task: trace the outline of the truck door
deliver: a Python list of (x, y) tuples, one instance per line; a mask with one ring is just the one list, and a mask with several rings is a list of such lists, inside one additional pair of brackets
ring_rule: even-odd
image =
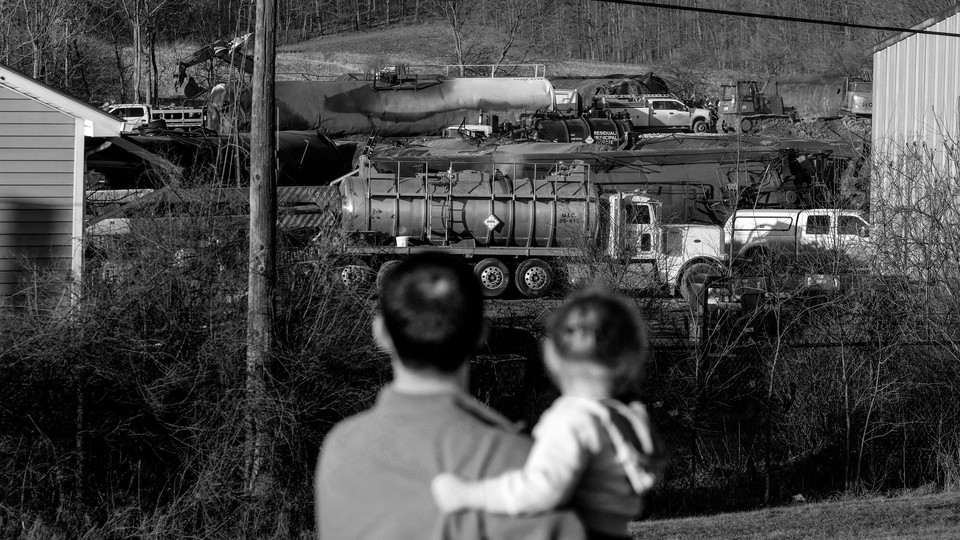
[(654, 259), (657, 246), (658, 239), (654, 232), (654, 224), (655, 218), (653, 205), (644, 197), (617, 194), (610, 197), (611, 218), (610, 237), (608, 241), (608, 248), (610, 255), (617, 259), (635, 261), (641, 259)]
[(837, 234), (839, 247), (848, 258), (854, 263), (859, 266), (866, 264), (869, 254), (868, 250), (869, 234), (869, 224), (859, 216), (850, 214), (841, 214), (837, 216)]
[(658, 117), (665, 114), (664, 123), (665, 126), (671, 128), (689, 128), (691, 125), (691, 114), (689, 108), (681, 102), (676, 100), (662, 100), (658, 102), (661, 103), (663, 108), (657, 111)]
[(648, 259), (654, 256), (656, 237), (653, 233), (653, 209), (649, 203), (638, 201), (632, 197), (624, 199), (624, 211), (626, 238), (626, 243), (636, 252), (635, 259)]
[(826, 213), (810, 214), (801, 214), (797, 221), (797, 252), (798, 256), (810, 255), (834, 248), (835, 232), (832, 216)]
[[(650, 110), (650, 127), (671, 128), (683, 127), (689, 124), (689, 112), (686, 111), (682, 103), (674, 100), (649, 100), (652, 106)], [(684, 110), (677, 109), (683, 106)], [(686, 120), (686, 125), (684, 122), (684, 117)]]

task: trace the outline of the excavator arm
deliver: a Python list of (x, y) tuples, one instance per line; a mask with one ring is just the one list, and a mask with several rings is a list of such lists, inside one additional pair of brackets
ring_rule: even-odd
[(254, 68), (253, 56), (246, 51), (252, 51), (255, 34), (251, 33), (228, 40), (224, 39), (205, 45), (189, 56), (179, 62), (177, 80), (175, 88), (179, 87), (187, 77), (187, 68), (206, 61), (216, 58), (232, 65), (243, 72), (252, 75)]

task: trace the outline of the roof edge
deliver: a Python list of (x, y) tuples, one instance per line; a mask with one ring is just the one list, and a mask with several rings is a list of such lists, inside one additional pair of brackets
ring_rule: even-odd
[(124, 121), (55, 88), (22, 73), (0, 62), (0, 84), (27, 96), (40, 101), (71, 116), (89, 121), (93, 130), (86, 135), (91, 136), (112, 137), (119, 136), (125, 128)]
[[(953, 6), (945, 9), (939, 13), (912, 27), (911, 30), (925, 30), (939, 23), (960, 12), (960, 1)], [(887, 38), (874, 45), (870, 54), (875, 54), (897, 43), (917, 34), (913, 32), (902, 32), (898, 34)]]

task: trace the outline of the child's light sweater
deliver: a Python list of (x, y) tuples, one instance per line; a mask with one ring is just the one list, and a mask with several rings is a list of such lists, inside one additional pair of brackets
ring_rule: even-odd
[(485, 498), (485, 510), (510, 514), (533, 513), (559, 507), (570, 501), (590, 530), (614, 536), (625, 536), (628, 523), (640, 513), (642, 501), (641, 495), (654, 486), (662, 471), (664, 459), (652, 433), (648, 415), (640, 403), (635, 402), (628, 406), (618, 401), (575, 396), (561, 396), (545, 412), (533, 430), (534, 443), (523, 469), (513, 471), (482, 481)]

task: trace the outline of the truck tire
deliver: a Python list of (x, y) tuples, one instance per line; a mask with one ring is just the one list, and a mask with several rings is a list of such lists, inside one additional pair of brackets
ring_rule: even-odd
[(680, 296), (689, 302), (693, 301), (695, 289), (704, 285), (707, 277), (715, 277), (722, 276), (724, 272), (723, 268), (719, 263), (712, 261), (699, 261), (690, 265), (682, 271), (678, 280), (678, 287)]
[(385, 280), (387, 276), (396, 266), (400, 264), (400, 260), (391, 260), (383, 263), (380, 267), (377, 273), (376, 280), (376, 288), (379, 293), (381, 291)]
[(339, 267), (339, 278), (342, 284), (348, 289), (356, 291), (363, 291), (373, 284), (374, 280), (374, 274), (370, 266), (365, 263), (358, 261), (352, 261)]
[(553, 272), (548, 263), (539, 259), (529, 259), (524, 261), (517, 267), (515, 275), (515, 285), (519, 292), (525, 296), (531, 298), (536, 298), (541, 297), (548, 293), (552, 287), (554, 280)]
[(702, 119), (696, 119), (693, 124), (691, 130), (694, 133), (706, 133), (708, 130), (708, 125), (706, 121)]
[(510, 281), (510, 274), (506, 265), (498, 259), (494, 258), (487, 258), (477, 263), (474, 267), (474, 272), (481, 284), (483, 295), (486, 297), (500, 297), (506, 290)]
[(754, 121), (748, 118), (744, 118), (740, 120), (739, 128), (739, 132), (744, 133), (749, 133), (753, 129), (754, 125)]

